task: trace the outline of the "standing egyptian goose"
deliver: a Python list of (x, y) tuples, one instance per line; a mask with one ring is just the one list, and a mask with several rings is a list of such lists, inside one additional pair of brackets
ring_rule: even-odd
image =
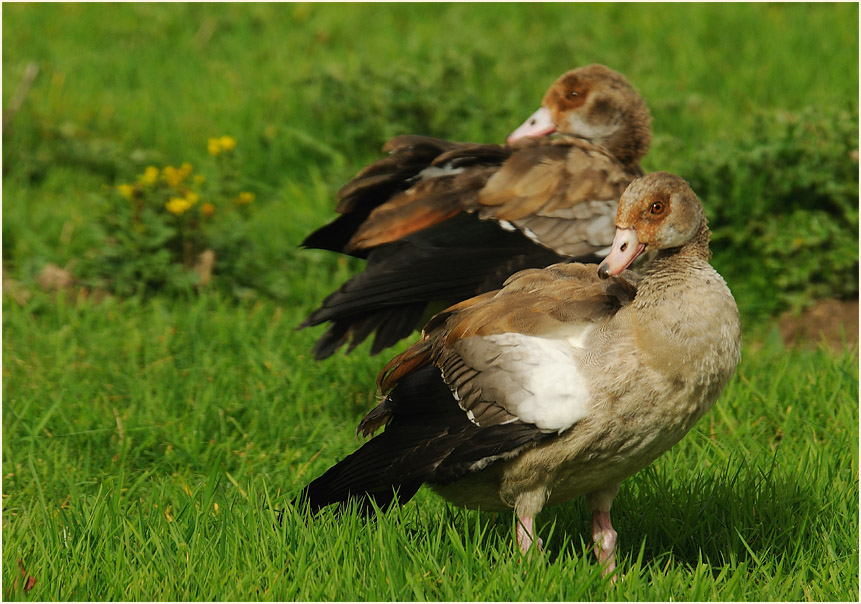
[[(573, 263), (523, 271), (510, 277), (502, 289), (466, 300), (435, 316), (424, 329), (421, 339), (386, 365), (377, 381), (387, 396), (358, 426), (366, 436), (388, 423), (384, 431), (308, 485), (301, 494), (313, 509), (354, 499), (369, 511), (371, 499), (385, 509), (397, 498), (405, 503), (424, 482), (454, 504), (489, 511), (514, 510), (518, 516), (517, 543), (526, 552), (534, 541), (533, 519), (545, 505), (557, 504), (585, 495), (592, 509), (592, 532), (597, 554), (608, 574), (615, 566), (616, 534), (610, 522), (610, 507), (621, 481), (642, 469), (680, 440), (715, 402), (740, 360), (740, 323), (736, 304), (722, 277), (709, 265), (709, 233), (702, 205), (684, 180), (668, 173), (652, 173), (631, 183), (620, 200), (611, 252), (600, 266)], [(625, 268), (646, 250), (656, 253), (638, 276)]]
[(331, 322), (314, 347), (315, 358), (326, 358), (349, 340), (349, 351), (376, 331), (371, 354), (390, 346), (420, 326), (429, 302), (451, 303), (500, 287), (507, 277), (518, 270), (574, 259), (595, 261), (607, 253), (613, 237), (613, 221), (619, 197), (631, 180), (643, 174), (639, 164), (651, 141), (650, 116), (644, 100), (622, 75), (602, 65), (591, 65), (565, 73), (547, 91), (542, 107), (508, 138), (508, 146), (455, 143), (422, 136), (399, 136), (386, 143), (390, 155), (365, 168), (338, 192), (337, 219), (306, 237), (303, 246), (331, 250), (367, 259), (366, 268), (333, 293), (301, 324), (300, 328)]

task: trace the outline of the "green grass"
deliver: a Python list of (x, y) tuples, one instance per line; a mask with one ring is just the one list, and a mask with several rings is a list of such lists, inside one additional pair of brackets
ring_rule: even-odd
[[(374, 402), (374, 376), (389, 355), (369, 359), (365, 347), (319, 364), (307, 355), (319, 330), (294, 332), (295, 325), (359, 265), (319, 252), (295, 249), (302, 236), (331, 217), (334, 192), (395, 134), (415, 131), (461, 140), (498, 141), (533, 111), (547, 85), (564, 70), (596, 60), (622, 70), (644, 94), (653, 112), (656, 137), (645, 167), (682, 172), (715, 148), (726, 166), (738, 144), (769, 139), (770, 120), (805, 109), (846, 112), (857, 123), (858, 5), (164, 5), (3, 5), (3, 105), (7, 107), (29, 60), (41, 68), (25, 103), (3, 134), (3, 270), (33, 294), (24, 304), (3, 298), (3, 598), (18, 600), (858, 600), (858, 359), (856, 351), (785, 350), (766, 318), (746, 310), (743, 365), (719, 402), (680, 445), (623, 486), (614, 507), (624, 581), (604, 582), (589, 550), (588, 511), (582, 501), (544, 511), (537, 522), (547, 553), (522, 561), (512, 544), (512, 517), (462, 511), (422, 490), (411, 504), (366, 524), (350, 514), (305, 518), (288, 507), (300, 487), (355, 448), (355, 423)], [(205, 163), (207, 136), (234, 135), (245, 186), (259, 195), (249, 229), (281, 280), (277, 301), (252, 291), (238, 299), (213, 290), (194, 296), (101, 301), (40, 293), (35, 278), (47, 261), (70, 267), (100, 241), (93, 225), (106, 187), (130, 179), (149, 163)], [(751, 309), (781, 275), (764, 273), (754, 258), (722, 255), (743, 309)], [(25, 593), (17, 566), (18, 558), (37, 582)], [(272, 510), (287, 506), (286, 521), (276, 527)]]
[[(424, 491), (411, 503), (368, 525), (350, 514), (309, 519), (289, 513), (282, 527), (276, 527), (270, 509), (284, 507), (298, 488), (355, 447), (353, 431), (358, 416), (371, 405), (373, 373), (379, 361), (358, 355), (317, 364), (301, 353), (312, 343), (312, 334), (292, 331), (304, 311), (263, 302), (238, 307), (210, 297), (188, 302), (62, 303), (35, 296), (27, 308), (4, 307), (4, 588), (9, 599), (247, 599), (354, 600), (422, 599), (537, 600), (604, 599), (857, 600), (858, 549), (857, 354), (785, 350), (775, 341), (746, 347), (739, 373), (717, 406), (678, 447), (624, 485), (613, 510), (625, 579), (615, 586), (605, 583), (588, 550), (588, 511), (582, 501), (544, 511), (538, 521), (548, 552), (535, 560), (519, 561), (512, 540), (512, 517), (461, 511)], [(37, 581), (30, 595), (10, 590), (19, 556)]]

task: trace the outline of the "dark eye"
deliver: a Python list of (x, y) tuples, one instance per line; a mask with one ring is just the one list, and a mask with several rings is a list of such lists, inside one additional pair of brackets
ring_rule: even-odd
[(569, 92), (568, 91), (567, 97), (570, 101), (574, 99), (580, 95), (580, 92), (576, 91), (577, 90), (573, 90)]
[(664, 203), (660, 201), (656, 201), (651, 205), (650, 210), (651, 215), (659, 215), (663, 213), (664, 209)]

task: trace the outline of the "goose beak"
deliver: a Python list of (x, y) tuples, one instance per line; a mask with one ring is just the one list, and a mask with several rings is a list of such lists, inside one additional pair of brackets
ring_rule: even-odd
[(506, 140), (508, 144), (512, 143), (523, 138), (529, 137), (536, 138), (550, 134), (558, 130), (552, 120), (550, 110), (542, 106), (534, 113), (520, 126), (508, 136)]
[(633, 227), (623, 228), (617, 227), (616, 233), (610, 252), (598, 269), (598, 274), (600, 278), (605, 279), (612, 275), (616, 275), (628, 268), (631, 264), (645, 249), (645, 245), (639, 242), (636, 231)]

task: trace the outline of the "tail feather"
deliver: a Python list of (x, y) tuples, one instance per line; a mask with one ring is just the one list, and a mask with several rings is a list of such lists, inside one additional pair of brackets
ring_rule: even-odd
[(421, 324), (421, 320), (425, 313), (426, 304), (420, 303), (393, 309), (380, 321), (371, 350), (371, 355), (375, 355), (411, 334)]
[(384, 510), (396, 502), (406, 503), (424, 483), (443, 485), (459, 479), (476, 468), (485, 466), (534, 444), (551, 435), (530, 424), (519, 421), (481, 428), (471, 422), (457, 404), (437, 367), (426, 365), (403, 377), (379, 407), (370, 413), (358, 429), (366, 433), (388, 422), (384, 431), (367, 442), (358, 450), (338, 463), (304, 488), (298, 499), (300, 503), (304, 501), (315, 511), (333, 504), (342, 506), (353, 499), (364, 513), (374, 512), (374, 504)]
[(403, 504), (411, 499), (422, 484), (421, 480), (402, 481), (389, 479), (386, 470), (391, 464), (391, 456), (388, 450), (388, 445), (382, 435), (371, 440), (357, 451), (335, 465), (305, 487), (297, 498), (297, 503), (307, 502), (313, 512), (330, 505), (337, 504), (341, 506), (354, 499), (363, 513), (370, 514), (373, 510), (372, 502), (381, 509), (386, 510), (396, 502)]
[[(343, 345), (348, 344), (347, 353), (351, 352), (376, 330), (376, 334), (369, 354), (375, 355), (411, 334), (420, 324), (425, 312), (425, 302), (393, 308), (382, 308), (376, 311), (363, 314), (354, 314), (331, 318), (329, 326), (312, 348), (312, 354), (316, 360), (322, 360), (331, 356)], [(297, 328), (301, 329), (321, 322), (310, 323), (312, 316)]]

